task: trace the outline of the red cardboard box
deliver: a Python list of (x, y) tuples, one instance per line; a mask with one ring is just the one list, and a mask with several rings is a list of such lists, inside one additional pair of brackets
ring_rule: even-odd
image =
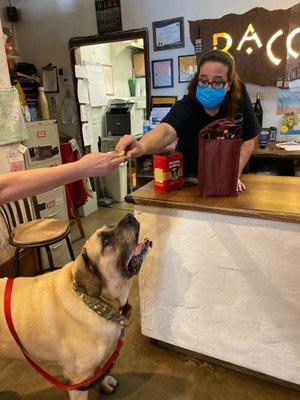
[(170, 154), (154, 155), (153, 157), (154, 171), (155, 189), (156, 191), (165, 192), (182, 189), (183, 183), (183, 172), (182, 153), (168, 153)]

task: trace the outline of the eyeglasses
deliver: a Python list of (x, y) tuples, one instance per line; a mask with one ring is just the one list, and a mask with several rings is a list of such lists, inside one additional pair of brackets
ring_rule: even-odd
[(228, 86), (228, 82), (220, 81), (211, 81), (211, 82), (207, 80), (203, 79), (199, 79), (198, 82), (198, 86), (202, 88), (206, 88), (210, 85), (215, 89), (221, 89)]

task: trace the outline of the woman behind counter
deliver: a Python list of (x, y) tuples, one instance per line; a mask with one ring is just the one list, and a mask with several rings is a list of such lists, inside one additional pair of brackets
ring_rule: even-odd
[[(256, 117), (248, 94), (245, 86), (240, 80), (235, 68), (235, 62), (231, 55), (218, 50), (214, 50), (204, 55), (200, 60), (197, 72), (188, 87), (188, 94), (176, 103), (157, 127), (145, 135), (138, 141), (131, 135), (126, 135), (121, 138), (116, 147), (117, 154), (125, 151), (128, 158), (136, 158), (146, 154), (153, 154), (162, 150), (178, 139), (177, 150), (183, 153), (184, 177), (197, 176), (198, 166), (198, 134), (201, 129), (215, 120), (220, 118), (237, 117), (242, 121), (242, 142), (239, 164), (239, 178), (250, 157), (254, 144), (254, 138), (260, 131), (260, 127)], [(244, 184), (238, 179), (237, 190), (241, 191), (246, 189)]]

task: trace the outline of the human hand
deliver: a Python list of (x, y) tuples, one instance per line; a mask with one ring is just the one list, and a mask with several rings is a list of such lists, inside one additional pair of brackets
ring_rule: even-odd
[(246, 189), (246, 187), (244, 183), (239, 179), (238, 178), (237, 186), (236, 190), (239, 192), (245, 191)]
[(126, 157), (124, 156), (124, 152), (119, 154), (113, 152), (107, 153), (94, 152), (89, 154), (88, 154), (81, 158), (78, 162), (80, 168), (81, 174), (85, 177), (103, 176), (115, 169), (118, 165), (126, 161)]
[(136, 141), (138, 140), (132, 135), (124, 135), (119, 141), (116, 146), (116, 150), (115, 148), (116, 153), (120, 153), (125, 152), (127, 158), (137, 158), (145, 154), (145, 151), (140, 141)]

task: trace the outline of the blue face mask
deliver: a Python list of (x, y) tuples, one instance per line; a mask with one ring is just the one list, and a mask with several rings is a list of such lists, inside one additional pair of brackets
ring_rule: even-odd
[(196, 93), (196, 97), (198, 101), (202, 104), (204, 108), (208, 109), (212, 109), (216, 108), (221, 104), (225, 97), (226, 93), (226, 89), (224, 88), (219, 89), (215, 89), (209, 86), (210, 87), (205, 88), (198, 86), (197, 85)]

